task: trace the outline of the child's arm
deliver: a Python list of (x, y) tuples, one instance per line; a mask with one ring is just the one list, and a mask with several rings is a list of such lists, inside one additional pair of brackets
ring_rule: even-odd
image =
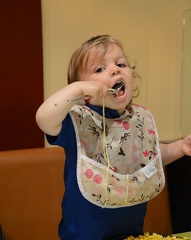
[(169, 164), (174, 161), (184, 156), (185, 155), (191, 156), (191, 135), (190, 135), (186, 137), (182, 140), (179, 140), (169, 144), (160, 144), (160, 147), (162, 156), (163, 164), (164, 166)]
[(75, 103), (76, 102), (69, 102), (66, 100), (71, 99), (85, 95), (90, 95), (96, 100), (106, 96), (107, 92), (108, 92), (108, 88), (102, 83), (94, 81), (79, 81), (68, 85), (51, 96), (40, 106), (36, 114), (36, 121), (41, 130), (46, 133), (53, 136), (57, 136), (61, 130), (62, 122), (66, 116), (67, 114)]

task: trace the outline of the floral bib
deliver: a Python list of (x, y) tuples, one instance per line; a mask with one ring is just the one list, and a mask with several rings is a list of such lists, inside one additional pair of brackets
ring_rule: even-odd
[(78, 152), (77, 157), (77, 179), (80, 191), (85, 198), (92, 203), (100, 207), (113, 208), (135, 205), (150, 200), (160, 193), (164, 186), (165, 182), (157, 132), (155, 124), (151, 113), (146, 109), (141, 106), (133, 104), (128, 106), (125, 112), (120, 118), (112, 119), (103, 117), (99, 114), (86, 106), (74, 105), (70, 113), (74, 126), (76, 135)]

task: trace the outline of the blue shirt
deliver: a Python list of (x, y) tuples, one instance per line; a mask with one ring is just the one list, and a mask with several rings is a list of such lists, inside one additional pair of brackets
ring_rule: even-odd
[[(50, 144), (58, 145), (64, 148), (66, 156), (65, 167), (64, 171), (65, 191), (62, 203), (62, 219), (59, 225), (59, 235), (61, 240), (97, 240), (112, 239), (119, 236), (125, 236), (143, 234), (144, 219), (146, 212), (146, 203), (139, 204), (134, 206), (117, 208), (113, 209), (109, 208), (101, 208), (91, 203), (83, 197), (79, 189), (76, 176), (77, 156), (76, 137), (72, 121), (69, 114), (68, 114), (63, 122), (61, 131), (58, 137), (54, 137), (47, 135), (47, 139)], [(105, 114), (107, 118), (116, 118), (120, 116), (117, 111), (105, 108)], [(91, 105), (87, 105), (93, 110), (101, 114), (102, 114), (102, 107), (96, 107)], [(124, 237), (120, 238), (124, 240)]]

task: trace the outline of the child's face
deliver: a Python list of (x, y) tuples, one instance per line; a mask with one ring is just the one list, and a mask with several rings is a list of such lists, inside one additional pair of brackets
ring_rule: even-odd
[[(105, 55), (103, 55), (101, 50), (95, 48), (91, 50), (93, 52), (89, 58), (87, 64), (86, 69), (80, 76), (81, 81), (89, 81), (87, 80), (95, 81), (99, 81), (106, 85), (108, 88), (112, 88), (117, 83), (121, 82), (124, 84), (124, 88), (120, 91), (117, 97), (109, 94), (107, 98), (105, 98), (105, 103), (106, 107), (117, 110), (121, 114), (123, 114), (126, 107), (132, 99), (133, 89), (133, 79), (132, 72), (130, 68), (122, 50), (116, 45), (110, 45)], [(98, 100), (96, 101), (92, 99), (89, 103), (100, 106), (102, 105), (102, 101)], [(101, 54), (98, 52), (101, 51)]]

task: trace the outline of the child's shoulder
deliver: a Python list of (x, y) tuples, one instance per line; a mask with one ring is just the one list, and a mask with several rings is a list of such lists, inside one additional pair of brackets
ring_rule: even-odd
[(152, 114), (148, 108), (139, 104), (133, 103), (131, 103), (131, 104), (127, 106), (127, 110), (134, 112), (138, 112), (147, 114), (152, 115)]
[[(133, 103), (130, 105), (128, 105), (129, 107), (133, 109), (138, 109), (136, 110), (141, 109), (142, 109), (146, 111), (149, 111), (148, 108), (145, 107), (139, 104)], [(127, 108), (128, 108), (128, 107), (127, 106)]]

